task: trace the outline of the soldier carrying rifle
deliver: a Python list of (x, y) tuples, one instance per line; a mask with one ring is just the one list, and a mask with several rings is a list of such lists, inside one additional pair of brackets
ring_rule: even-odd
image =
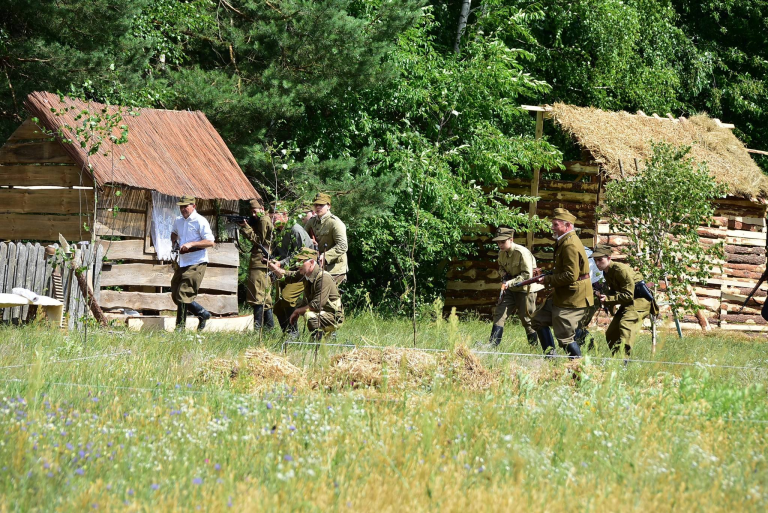
[(252, 306), (254, 314), (254, 330), (258, 331), (263, 326), (269, 330), (273, 329), (274, 323), (272, 312), (271, 280), (268, 274), (267, 264), (265, 260), (269, 255), (273, 237), (273, 226), (269, 217), (265, 212), (263, 200), (259, 198), (250, 200), (250, 206), (252, 217), (248, 220), (240, 220), (239, 224), (244, 237), (249, 240), (252, 244), (248, 275), (246, 282), (246, 302)]
[(649, 314), (658, 315), (658, 308), (640, 273), (632, 269), (629, 265), (612, 261), (612, 250), (610, 246), (604, 245), (597, 245), (592, 255), (598, 269), (603, 272), (605, 281), (605, 289), (600, 293), (599, 298), (603, 306), (610, 309), (619, 307), (606, 331), (606, 340), (611, 351), (615, 355), (623, 345), (626, 358), (630, 356), (631, 348), (638, 332), (642, 326), (643, 321)]
[(509, 228), (499, 228), (493, 240), (499, 247), (498, 259), (499, 271), (502, 280), (500, 297), (495, 309), (492, 329), (489, 341), (491, 348), (497, 347), (502, 339), (505, 322), (508, 316), (516, 313), (526, 333), (529, 343), (534, 346), (537, 342), (537, 335), (531, 324), (531, 317), (535, 310), (536, 291), (543, 287), (537, 284), (519, 286), (518, 282), (531, 278), (536, 264), (535, 258), (528, 249), (513, 242), (514, 230)]

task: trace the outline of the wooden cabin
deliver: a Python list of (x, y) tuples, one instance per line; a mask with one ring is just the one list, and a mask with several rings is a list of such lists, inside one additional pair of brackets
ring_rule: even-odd
[[(730, 195), (715, 202), (715, 225), (699, 229), (703, 242), (725, 241), (726, 260), (707, 283), (700, 283), (694, 290), (708, 326), (741, 331), (768, 331), (765, 320), (759, 315), (768, 284), (763, 285), (753, 301), (740, 313), (739, 308), (764, 271), (766, 263), (766, 198), (768, 194), (768, 178), (750, 157), (750, 151), (732, 133), (733, 126), (702, 115), (691, 118), (612, 112), (561, 104), (523, 107), (536, 114), (536, 138), (543, 137), (545, 120), (554, 122), (554, 129), (566, 133), (577, 147), (580, 159), (564, 162), (565, 170), (537, 170), (532, 178), (510, 178), (502, 192), (528, 195), (540, 198), (536, 203), (513, 203), (509, 205), (542, 217), (549, 217), (557, 207), (567, 208), (578, 217), (576, 227), (585, 246), (592, 247), (599, 242), (614, 246), (614, 258), (622, 259), (621, 248), (627, 241), (624, 233), (611, 233), (606, 220), (596, 214), (607, 180), (630, 180), (651, 153), (650, 141), (692, 146), (690, 156), (697, 162), (706, 162), (715, 179), (728, 185)], [(499, 280), (495, 246), (491, 240), (495, 227), (480, 227), (480, 235), (467, 235), (462, 240), (472, 246), (474, 257), (450, 262), (445, 306), (447, 310), (472, 311), (485, 315), (491, 313), (499, 292)], [(532, 250), (540, 266), (546, 268), (552, 265), (552, 237), (548, 232), (518, 235), (514, 240)], [(690, 316), (683, 319), (683, 328), (700, 329), (701, 320)]]
[[(185, 193), (197, 197), (197, 211), (208, 219), (217, 238), (217, 246), (208, 252), (210, 262), (197, 301), (217, 316), (238, 313), (237, 295), (239, 252), (219, 228), (221, 214), (239, 212), (239, 201), (259, 197), (216, 130), (202, 112), (122, 108), (60, 97), (47, 92), (34, 92), (26, 99), (25, 106), (30, 115), (0, 149), (0, 240), (54, 242), (62, 235), (71, 243), (91, 240), (91, 231), (96, 231), (97, 245), (85, 251), (90, 256), (95, 296), (105, 312), (116, 312), (126, 308), (148, 313), (175, 309), (169, 291), (172, 270), (169, 262), (158, 258), (158, 246), (165, 255), (168, 249), (167, 237), (174, 218), (180, 214), (174, 202)], [(120, 124), (128, 127), (127, 143), (116, 145), (103, 143), (98, 151), (89, 156), (90, 141), (82, 148), (74, 128), (83, 126), (83, 111), (100, 115), (122, 113)], [(10, 288), (6, 279), (0, 288)]]

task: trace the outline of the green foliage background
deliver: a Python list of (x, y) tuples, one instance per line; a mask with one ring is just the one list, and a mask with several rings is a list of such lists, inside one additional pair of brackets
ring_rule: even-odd
[(46, 90), (132, 106), (203, 110), (221, 134), (243, 168), (264, 195), (298, 202), (322, 188), (335, 194), (333, 209), (348, 225), (350, 240), (350, 300), (361, 299), (367, 289), (375, 302), (389, 301), (397, 311), (401, 296), (411, 295), (410, 266), (415, 264), (419, 299), (429, 302), (444, 289), (443, 261), (460, 253), (460, 234), (474, 226), (506, 224), (525, 230), (529, 222), (521, 213), (496, 207), (508, 197), (500, 194), (484, 195), (480, 185), (493, 189), (509, 176), (529, 173), (535, 167), (555, 168), (562, 157), (553, 143), (533, 140), (533, 119), (517, 105), (558, 101), (606, 108), (689, 115), (703, 110), (737, 125), (737, 133), (750, 147), (768, 148), (766, 77), (768, 1), (598, 0), (565, 1), (474, 0), (458, 54), (454, 50), (461, 1), (381, 0), (238, 0), (215, 2), (211, 0), (6, 0), (0, 26), (0, 136), (5, 137), (26, 117), (21, 103), (29, 91)]

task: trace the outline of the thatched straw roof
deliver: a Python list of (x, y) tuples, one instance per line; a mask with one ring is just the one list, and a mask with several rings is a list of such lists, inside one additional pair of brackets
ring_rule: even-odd
[[(122, 124), (128, 125), (128, 142), (116, 148), (115, 153), (124, 156), (122, 160), (99, 152), (90, 157), (94, 178), (99, 185), (116, 184), (156, 191), (172, 196), (192, 195), (199, 199), (245, 200), (260, 197), (240, 168), (227, 146), (203, 113), (196, 111), (177, 111), (153, 109), (138, 109), (138, 116), (130, 115), (124, 111)], [(87, 103), (74, 99), (66, 99), (63, 103), (58, 95), (46, 92), (34, 92), (26, 98), (25, 107), (47, 129), (56, 132), (60, 129), (69, 139), (76, 139), (70, 130), (63, 127), (80, 127), (84, 121), (74, 119), (83, 110), (98, 114), (105, 106), (96, 102)], [(79, 166), (86, 168), (86, 151), (77, 144), (61, 144)], [(118, 107), (109, 107), (110, 114), (117, 113)], [(67, 107), (75, 108), (64, 112)]]
[[(593, 108), (578, 107), (559, 103), (552, 106), (552, 115), (556, 123), (574, 138), (579, 145), (590, 151), (595, 160), (603, 166), (611, 179), (621, 179), (636, 174), (634, 159), (644, 160), (651, 155), (651, 142), (665, 142), (679, 146), (691, 146), (690, 156), (697, 162), (706, 162), (715, 179), (729, 186), (731, 194), (748, 198), (768, 196), (768, 178), (754, 162), (744, 146), (733, 134), (730, 129), (720, 127), (716, 121), (705, 115), (699, 115), (686, 119), (657, 118), (624, 112), (608, 112)], [(623, 175), (620, 169), (619, 160), (623, 162)]]

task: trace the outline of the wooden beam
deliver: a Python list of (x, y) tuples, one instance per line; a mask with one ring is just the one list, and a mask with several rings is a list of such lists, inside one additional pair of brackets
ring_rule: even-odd
[(542, 106), (522, 105), (521, 104), (520, 108), (527, 111), (538, 112), (550, 112), (553, 110), (551, 106), (546, 105)]
[[(177, 308), (171, 297), (171, 293), (151, 293), (102, 290), (99, 305), (104, 309), (127, 308), (139, 311), (144, 310), (151, 310), (162, 311), (173, 310)], [(194, 300), (212, 313), (218, 315), (238, 314), (238, 303), (236, 294), (224, 295), (201, 294)]]
[(722, 121), (717, 118), (713, 118), (713, 119), (718, 127), (723, 128), (729, 129), (733, 129), (736, 128), (734, 124), (725, 123), (721, 122)]
[[(102, 288), (113, 286), (127, 287), (136, 286), (170, 287), (173, 270), (170, 264), (131, 263), (129, 264), (120, 264), (109, 266), (105, 265), (102, 269), (100, 284)], [(208, 267), (201, 285), (201, 289), (233, 293), (237, 293), (238, 269), (229, 267)]]
[(90, 239), (90, 233), (84, 230), (81, 223), (81, 217), (76, 215), (63, 216), (36, 214), (0, 214), (0, 240), (7, 240), (58, 241), (60, 232), (70, 242)]
[(74, 214), (93, 210), (93, 189), (70, 189), (0, 189), (0, 213)]
[[(553, 201), (574, 202), (588, 204), (596, 204), (596, 193), (588, 193), (558, 191), (536, 190), (534, 193), (534, 184), (537, 182), (531, 182), (531, 191), (521, 188), (506, 187), (498, 190), (503, 193), (522, 195), (531, 195), (539, 197), (541, 201)], [(529, 217), (536, 212), (535, 208), (529, 211)], [(535, 206), (535, 203), (530, 204)]]
[(748, 149), (747, 147), (746, 151), (750, 153), (761, 155), (765, 155), (768, 156), (768, 151), (759, 150), (753, 149)]
[(51, 139), (53, 136), (43, 133), (37, 125), (30, 119), (26, 119), (11, 135), (6, 142), (16, 142), (24, 140), (30, 140)]
[[(208, 332), (226, 331), (237, 332), (251, 331), (253, 328), (253, 315), (209, 319), (203, 331)], [(175, 327), (175, 318), (171, 317), (147, 316), (142, 316), (138, 317), (127, 317), (126, 322), (129, 329), (142, 331), (149, 330), (158, 330), (173, 331)], [(198, 318), (188, 315), (185, 327), (188, 331), (196, 330), (198, 323)]]
[(573, 174), (577, 174), (584, 173), (582, 174), (597, 175), (600, 171), (600, 167), (595, 163), (590, 163), (579, 161), (564, 161), (563, 164), (566, 168), (566, 172)]
[[(535, 197), (539, 196), (539, 183), (541, 176), (541, 168), (537, 167), (534, 172), (530, 187), (530, 196)], [(540, 140), (543, 136), (543, 110), (536, 112), (535, 139)], [(529, 206), (529, 218), (533, 218), (536, 214), (537, 206), (537, 201), (532, 201)], [(527, 241), (526, 245), (529, 250), (533, 247), (534, 233), (530, 230), (527, 235)]]
[(78, 166), (62, 165), (0, 165), (0, 186), (42, 186), (65, 187), (79, 186), (92, 187), (93, 183), (89, 173), (83, 172), (81, 177), (81, 170)]
[[(140, 240), (102, 241), (98, 242), (104, 247), (106, 258), (111, 261), (122, 260), (152, 262), (157, 262), (155, 254), (148, 254), (144, 252), (144, 241)], [(213, 247), (207, 250), (210, 265), (217, 265), (233, 267), (239, 267), (239, 253), (234, 243), (220, 243)]]
[(0, 148), (0, 164), (21, 164), (44, 163), (59, 163), (74, 164), (73, 160), (58, 141), (41, 141), (32, 142), (11, 142), (7, 143)]

